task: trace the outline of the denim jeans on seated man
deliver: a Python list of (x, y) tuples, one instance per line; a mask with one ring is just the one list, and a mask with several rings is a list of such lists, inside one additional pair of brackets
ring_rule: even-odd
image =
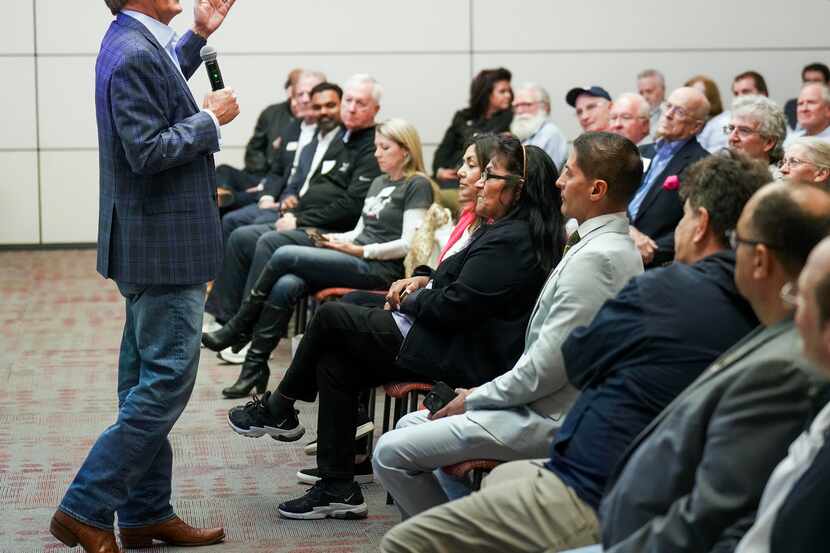
[(126, 300), (126, 317), (118, 364), (118, 390), (119, 410), (116, 422), (100, 435), (67, 492), (59, 508), (84, 523), (98, 528), (111, 529), (117, 512), (119, 527), (141, 527), (164, 521), (175, 516), (171, 503), (172, 449), (167, 436), (186, 406), (195, 383), (200, 351), (200, 341), (205, 285), (137, 285), (118, 283), (119, 290)]

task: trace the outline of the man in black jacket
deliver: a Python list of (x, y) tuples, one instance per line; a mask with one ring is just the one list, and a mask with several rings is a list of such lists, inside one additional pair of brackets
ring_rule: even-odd
[(674, 229), (683, 215), (683, 205), (678, 196), (678, 188), (687, 167), (709, 154), (698, 142), (695, 136), (703, 126), (709, 111), (709, 104), (704, 94), (694, 88), (684, 87), (674, 91), (666, 102), (657, 127), (657, 143), (641, 147), (642, 156), (647, 162), (642, 184), (629, 204), (628, 210), (632, 237), (641, 253), (646, 268), (656, 267), (671, 261), (674, 256)]
[[(520, 461), (499, 466), (488, 478), (483, 492), (423, 513), (390, 531), (380, 547), (384, 553), (444, 550), (507, 551), (536, 551), (582, 546), (599, 540), (599, 525), (596, 514), (606, 481), (620, 457), (639, 432), (722, 352), (748, 333), (758, 323), (748, 303), (739, 294), (734, 283), (735, 254), (729, 249), (725, 231), (734, 228), (744, 203), (770, 178), (766, 168), (744, 157), (715, 156), (692, 166), (683, 187), (684, 215), (676, 231), (677, 263), (635, 277), (617, 296), (605, 303), (589, 326), (575, 329), (561, 347), (569, 380), (581, 392), (554, 439), (548, 462)], [(522, 521), (522, 533), (510, 532), (518, 514)]]
[[(221, 273), (215, 284), (205, 309), (220, 321), (227, 321), (236, 312), (275, 250), (283, 245), (291, 244), (313, 246), (313, 242), (301, 227), (314, 227), (325, 231), (340, 232), (351, 230), (357, 222), (370, 184), (381, 173), (374, 155), (375, 116), (380, 108), (381, 86), (369, 75), (355, 75), (345, 84), (342, 104), (330, 88), (319, 84), (311, 101), (318, 117), (318, 139), (306, 147), (313, 158), (308, 177), (297, 183), (296, 199), (283, 198), (282, 207), (287, 208), (275, 225), (267, 224), (243, 226), (232, 232), (228, 241)], [(329, 119), (335, 126), (323, 128)], [(341, 118), (346, 131), (338, 126)]]

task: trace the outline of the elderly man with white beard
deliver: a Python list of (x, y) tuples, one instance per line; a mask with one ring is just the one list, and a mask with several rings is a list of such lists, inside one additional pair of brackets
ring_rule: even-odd
[(514, 116), (510, 128), (511, 133), (519, 139), (523, 145), (534, 145), (543, 149), (555, 163), (557, 168), (561, 168), (568, 156), (568, 148), (567, 141), (557, 126), (549, 119), (550, 113), (550, 100), (549, 95), (545, 89), (535, 83), (526, 83), (515, 89), (513, 104)]

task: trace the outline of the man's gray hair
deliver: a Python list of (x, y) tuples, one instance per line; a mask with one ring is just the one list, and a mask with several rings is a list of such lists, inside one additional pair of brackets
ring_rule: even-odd
[(327, 80), (325, 73), (315, 70), (303, 70), (299, 76), (297, 80), (308, 78), (314, 78), (322, 82), (326, 82)]
[(628, 92), (621, 94), (616, 98), (615, 102), (622, 100), (629, 99), (638, 106), (638, 116), (648, 119), (650, 118), (650, 105), (644, 97), (637, 93)]
[(539, 84), (532, 82), (524, 82), (514, 89), (517, 91), (526, 91), (524, 90), (532, 91), (539, 102), (543, 103), (546, 107), (546, 111), (550, 112), (551, 103), (549, 93)]
[(818, 86), (820, 87), (822, 99), (826, 104), (830, 105), (830, 87), (822, 83), (814, 82), (809, 82), (809, 81), (802, 84), (802, 90), (809, 86)]
[(653, 69), (645, 69), (638, 74), (637, 77), (638, 80), (651, 77), (656, 78), (665, 89), (665, 78), (663, 74), (659, 70)]
[(115, 15), (120, 12), (123, 8), (128, 2), (130, 0), (105, 0), (106, 5), (111, 11), (113, 15)]
[(371, 95), (374, 101), (379, 105), (383, 94), (383, 89), (376, 79), (370, 75), (365, 73), (363, 74), (356, 74), (350, 77), (346, 82), (343, 87), (344, 90), (350, 87), (368, 83), (372, 86), (372, 90)]
[(775, 163), (783, 157), (783, 144), (787, 134), (787, 124), (785, 115), (781, 107), (775, 102), (764, 96), (756, 95), (749, 95), (736, 98), (732, 105), (732, 116), (747, 116), (759, 122), (758, 131), (764, 136), (774, 139), (776, 143), (774, 148), (769, 153), (770, 160)]

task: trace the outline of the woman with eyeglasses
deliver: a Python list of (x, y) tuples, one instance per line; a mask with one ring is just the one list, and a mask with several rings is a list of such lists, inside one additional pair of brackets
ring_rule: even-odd
[(830, 144), (826, 140), (813, 137), (800, 137), (792, 140), (786, 149), (784, 156), (779, 165), (781, 175), (794, 181), (808, 183), (819, 184), (830, 188)]
[(499, 136), (492, 158), (476, 184), (475, 213), (483, 222), (463, 250), (445, 259), (436, 270), (420, 267), (415, 277), (398, 282), (388, 293), (386, 309), (373, 309), (340, 302), (327, 302), (317, 310), (278, 389), (228, 412), (229, 424), (237, 433), (252, 437), (267, 435), (282, 441), (295, 441), (305, 433), (295, 410), (295, 401), (313, 402), (319, 396), (317, 451), (319, 480), (304, 497), (279, 505), (280, 515), (290, 518), (364, 518), (368, 512), (359, 488), (354, 482), (355, 430), (358, 395), (365, 388), (398, 381), (442, 381), (453, 387), (474, 387), (494, 378), (512, 366), (522, 352), (525, 328), (546, 276), (561, 258), (565, 240), (559, 189), (554, 184), (559, 172), (545, 151), (533, 146), (524, 147), (513, 136)]
[(479, 134), (488, 132), (496, 134), (509, 131), (513, 116), (511, 105), (513, 98), (511, 83), (512, 73), (504, 68), (482, 69), (471, 82), (469, 103), (468, 107), (455, 112), (451, 123), (434, 154), (433, 167), (434, 176), (442, 188), (456, 188), (458, 184), (457, 169), (461, 163), (465, 145)]

